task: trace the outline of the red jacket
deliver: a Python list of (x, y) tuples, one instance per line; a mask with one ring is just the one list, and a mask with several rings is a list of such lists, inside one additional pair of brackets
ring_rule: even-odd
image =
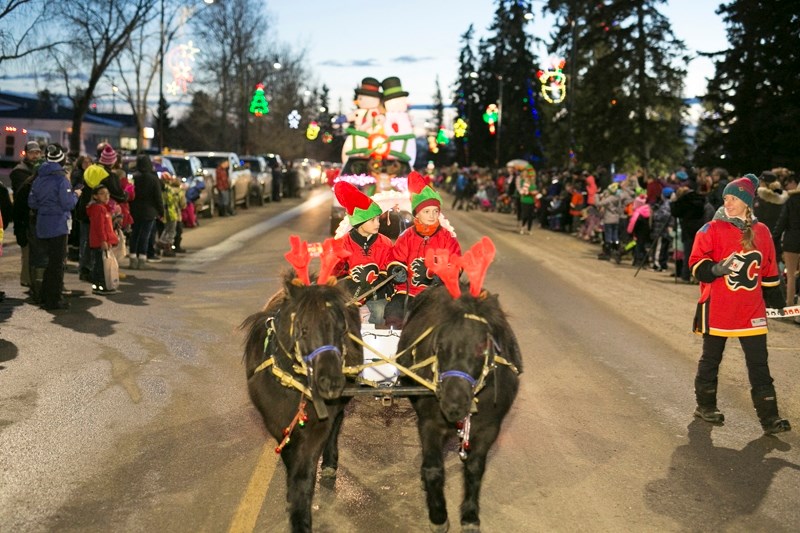
[[(384, 235), (378, 234), (372, 239), (367, 240), (359, 235), (353, 238), (352, 231), (342, 238), (343, 247), (351, 252), (350, 256), (338, 264), (334, 272), (337, 277), (348, 277), (356, 283), (373, 285), (377, 282), (379, 273), (385, 273), (387, 265), (391, 259), (392, 243), (390, 239)], [(359, 244), (355, 239), (364, 240), (363, 244)]]
[(395, 284), (396, 291), (401, 294), (406, 293), (412, 296), (416, 296), (431, 284), (434, 276), (426, 269), (424, 262), (425, 255), (428, 249), (448, 249), (452, 255), (461, 256), (461, 248), (456, 238), (447, 230), (440, 226), (430, 237), (422, 237), (413, 226), (405, 230), (398, 238), (392, 250), (392, 263), (402, 264), (408, 270), (408, 278), (406, 282)]
[(102, 243), (107, 242), (111, 246), (118, 244), (118, 238), (113, 228), (112, 219), (112, 207), (108, 204), (97, 203), (93, 201), (87, 206), (86, 210), (90, 223), (89, 248), (102, 248)]
[(716, 278), (712, 283), (700, 283), (701, 292), (695, 326), (695, 332), (727, 337), (737, 337), (767, 334), (767, 321), (762, 287), (776, 287), (780, 282), (773, 243), (769, 229), (761, 222), (753, 225), (756, 249), (744, 253), (741, 246), (742, 230), (726, 220), (712, 220), (697, 232), (689, 261), (693, 274), (705, 262), (717, 263), (736, 251), (738, 255), (731, 274)]

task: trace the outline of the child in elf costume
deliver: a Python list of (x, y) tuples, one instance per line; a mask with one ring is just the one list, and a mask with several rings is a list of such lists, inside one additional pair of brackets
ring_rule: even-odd
[(418, 172), (412, 171), (408, 177), (408, 188), (411, 195), (412, 210), (414, 217), (414, 225), (408, 228), (400, 235), (395, 243), (388, 269), (389, 274), (395, 278), (395, 294), (387, 305), (385, 311), (386, 325), (401, 329), (408, 307), (408, 298), (413, 298), (433, 283), (434, 279), (430, 276), (424, 260), (428, 249), (447, 249), (451, 255), (461, 256), (461, 249), (453, 229), (441, 213), (442, 197), (425, 180)]
[[(342, 239), (344, 248), (352, 253), (337, 266), (333, 273), (339, 278), (343, 278), (342, 283), (356, 299), (386, 279), (386, 266), (391, 257), (392, 243), (389, 238), (379, 233), (381, 209), (376, 203), (350, 183), (345, 181), (340, 181), (334, 184), (334, 192), (338, 200), (345, 208), (352, 228)], [(379, 290), (360, 300), (359, 304), (366, 305), (369, 312), (369, 321), (375, 325), (383, 322), (383, 310), (386, 304), (385, 291)]]

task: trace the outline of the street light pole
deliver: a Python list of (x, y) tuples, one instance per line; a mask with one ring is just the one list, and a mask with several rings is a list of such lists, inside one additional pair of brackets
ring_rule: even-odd
[(163, 153), (164, 145), (164, 105), (163, 82), (164, 58), (164, 34), (165, 4), (164, 0), (160, 0), (160, 41), (159, 64), (159, 91), (158, 114), (158, 127), (159, 151)]
[(498, 89), (499, 93), (498, 100), (498, 112), (496, 132), (497, 132), (496, 139), (496, 148), (495, 167), (499, 169), (500, 157), (500, 151), (501, 133), (502, 129), (501, 127), (503, 108), (503, 76), (498, 74)]

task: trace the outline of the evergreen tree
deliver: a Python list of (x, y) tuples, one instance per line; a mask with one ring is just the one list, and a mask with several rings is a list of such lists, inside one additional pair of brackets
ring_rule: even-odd
[(538, 133), (538, 113), (533, 93), (536, 59), (532, 52), (532, 38), (524, 31), (532, 9), (530, 0), (498, 0), (494, 19), (489, 29), (492, 34), (486, 41), (489, 54), (482, 66), (489, 75), (482, 78), (486, 91), (485, 105), (495, 102), (499, 104), (500, 114), (496, 134), (493, 138), (494, 144), (493, 157), (483, 160), (499, 166), (510, 158), (540, 159), (542, 154)]
[(472, 135), (472, 129), (479, 127), (481, 119), (477, 112), (476, 73), (476, 58), (472, 49), (472, 40), (474, 32), (473, 24), (466, 31), (461, 37), (462, 47), (459, 53), (459, 67), (458, 78), (454, 86), (454, 103), (458, 117), (462, 118), (468, 125), (465, 137), (454, 139), (458, 162), (466, 166), (471, 163), (469, 148), (470, 139)]
[(218, 127), (218, 120), (215, 115), (216, 105), (214, 99), (202, 91), (194, 93), (188, 112), (178, 121), (167, 141), (171, 148), (178, 148), (188, 151), (207, 150), (211, 147), (216, 147), (216, 131)]
[[(154, 143), (159, 143), (159, 150), (163, 151), (165, 147), (170, 147), (172, 140), (171, 135), (172, 121), (169, 115), (169, 105), (165, 98), (159, 98), (159, 104), (156, 112), (153, 116), (154, 132)], [(163, 123), (163, 138), (162, 136), (161, 128)], [(160, 145), (163, 139), (163, 146)]]
[(768, 3), (755, 0), (735, 0), (721, 6), (717, 11), (726, 23), (729, 47), (726, 51), (711, 56), (715, 58), (715, 74), (710, 82), (704, 102), (707, 112), (701, 123), (695, 160), (698, 164), (710, 166), (723, 166), (736, 173), (758, 172), (777, 166), (785, 166), (796, 169), (800, 163), (800, 146), (795, 128), (800, 120), (800, 79), (797, 74), (800, 70), (800, 3), (792, 0), (774, 0)]
[(558, 29), (552, 36), (554, 49), (567, 58), (568, 84), (568, 121), (572, 146), (580, 162), (615, 165), (632, 170), (637, 167), (659, 171), (672, 168), (684, 159), (684, 144), (681, 127), (683, 104), (681, 95), (685, 76), (685, 45), (673, 35), (668, 19), (657, 8), (666, 0), (618, 0), (609, 4), (571, 0), (551, 0), (547, 6), (559, 19)]

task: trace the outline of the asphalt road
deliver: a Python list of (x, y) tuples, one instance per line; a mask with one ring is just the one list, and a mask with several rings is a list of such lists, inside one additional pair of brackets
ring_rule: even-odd
[[(155, 265), (152, 270), (129, 272), (120, 294), (102, 299), (68, 273), (67, 285), (76, 292), (71, 310), (52, 314), (27, 304), (17, 280), (18, 251), (11, 245), (0, 261), (0, 285), (9, 295), (0, 306), (0, 531), (287, 531), (284, 470), (246, 394), (239, 323), (278, 290), (290, 233), (314, 242), (326, 237), (329, 193), (319, 190), (300, 200), (237, 211), (236, 217), (212, 220), (186, 232), (187, 255)], [(797, 432), (763, 438), (751, 404), (741, 349), (730, 342), (723, 365), (719, 398), (727, 424), (714, 428), (693, 418), (692, 382), (701, 341), (689, 331), (698, 287), (676, 284), (664, 274), (644, 272), (634, 279), (632, 267), (595, 260), (595, 249), (571, 237), (536, 229), (531, 237), (516, 234), (509, 214), (447, 212), (465, 249), (486, 234), (494, 240), (498, 254), (484, 285), (500, 296), (523, 349), (524, 365), (519, 396), (491, 455), (483, 486), (481, 518), (484, 531), (796, 531), (800, 525), (800, 441)], [(419, 477), (420, 456), (413, 412), (403, 397), (387, 408), (369, 396), (351, 401), (341, 439), (339, 473), (335, 487), (318, 487), (313, 507), (316, 532), (427, 531), (427, 514)], [(769, 346), (781, 412), (800, 428), (798, 326), (772, 321)], [(453, 448), (446, 455), (448, 508), (456, 531), (461, 491), (461, 464)]]

